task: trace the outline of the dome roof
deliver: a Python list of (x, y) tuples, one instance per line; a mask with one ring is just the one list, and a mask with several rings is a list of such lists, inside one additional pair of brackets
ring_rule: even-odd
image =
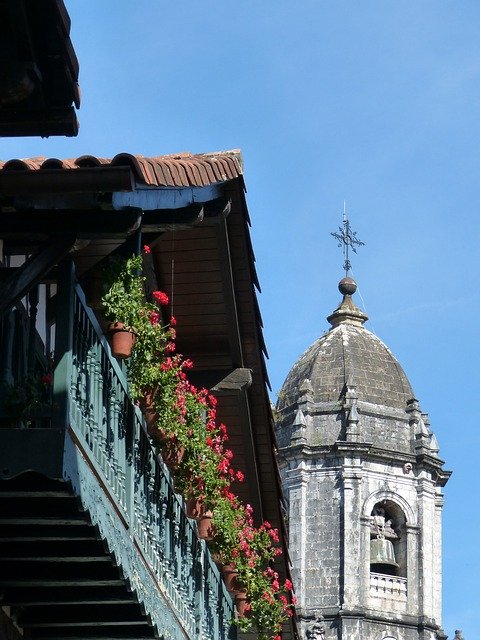
[(318, 339), (300, 358), (292, 368), (286, 379), (281, 391), (278, 406), (279, 410), (293, 401), (305, 380), (309, 380), (313, 391), (312, 395), (314, 402), (339, 402), (347, 384), (355, 387), (360, 401), (402, 409), (406, 409), (407, 401), (415, 397), (411, 386), (401, 367), (391, 352), (382, 341), (365, 328), (342, 322)]
[(428, 415), (423, 413), (404, 372), (392, 353), (381, 340), (363, 326), (368, 317), (353, 303), (351, 295), (356, 291), (356, 283), (350, 278), (344, 278), (338, 286), (344, 298), (339, 306), (327, 319), (333, 327), (316, 341), (299, 359), (289, 373), (280, 392), (276, 409), (276, 432), (279, 451), (287, 452), (289, 464), (297, 462), (298, 447), (306, 447), (320, 456), (329, 455), (340, 443), (342, 452), (350, 447), (366, 447), (381, 456), (387, 452), (393, 459), (407, 455), (427, 455), (438, 459), (438, 444), (429, 427)]
[(363, 323), (369, 318), (352, 302), (351, 295), (357, 287), (352, 279), (343, 279), (338, 287), (344, 295), (342, 302), (336, 310), (328, 319), (333, 327), (316, 341), (300, 358), (292, 368), (285, 381), (280, 394), (277, 409), (281, 410), (295, 401), (304, 382), (309, 380), (309, 390), (314, 402), (338, 402), (344, 394), (347, 385), (354, 388), (359, 401), (405, 410), (407, 401), (415, 397), (410, 384), (400, 365), (391, 352), (379, 338), (363, 327)]

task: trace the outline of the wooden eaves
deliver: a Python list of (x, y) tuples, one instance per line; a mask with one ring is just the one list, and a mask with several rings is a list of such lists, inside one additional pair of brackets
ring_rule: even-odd
[(70, 38), (70, 21), (63, 0), (0, 0), (0, 47), (1, 51), (0, 78), (0, 137), (13, 136), (41, 136), (62, 135), (73, 136), (78, 134), (78, 123), (75, 110), (80, 104), (80, 95), (78, 83), (79, 65)]

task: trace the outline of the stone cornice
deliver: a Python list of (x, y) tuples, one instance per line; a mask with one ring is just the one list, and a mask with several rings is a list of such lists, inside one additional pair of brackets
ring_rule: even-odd
[(442, 469), (443, 461), (431, 455), (416, 455), (412, 453), (389, 450), (375, 447), (370, 443), (338, 441), (331, 445), (314, 445), (302, 444), (279, 448), (280, 457), (287, 462), (294, 460), (307, 460), (311, 461), (319, 458), (326, 459), (334, 458), (338, 459), (353, 455), (363, 460), (376, 461), (391, 464), (400, 464), (411, 463), (418, 469), (424, 469), (432, 473), (436, 486), (444, 487), (453, 472)]

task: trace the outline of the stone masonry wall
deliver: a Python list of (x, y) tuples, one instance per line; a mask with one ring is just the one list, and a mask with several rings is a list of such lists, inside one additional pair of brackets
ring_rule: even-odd
[(340, 533), (341, 511), (341, 497), (338, 482), (337, 473), (332, 470), (310, 475), (308, 485), (308, 501), (306, 509), (305, 549), (306, 553), (305, 578), (305, 605), (307, 610), (313, 610), (324, 607), (339, 607), (339, 578), (341, 567), (341, 537)]

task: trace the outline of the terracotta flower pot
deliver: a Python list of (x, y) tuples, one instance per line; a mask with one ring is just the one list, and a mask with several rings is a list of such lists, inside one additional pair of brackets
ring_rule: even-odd
[(154, 394), (150, 392), (145, 394), (145, 396), (139, 400), (139, 405), (144, 417), (147, 427), (147, 431), (150, 436), (163, 440), (165, 438), (161, 435), (165, 432), (157, 427), (158, 415), (153, 402)]
[(125, 329), (122, 322), (109, 323), (108, 329), (110, 340), (112, 355), (119, 359), (124, 359), (130, 357), (133, 346), (136, 340), (136, 335), (133, 331)]
[(211, 550), (210, 552), (210, 556), (217, 566), (220, 572), (222, 571), (222, 567), (224, 566), (222, 562), (221, 557), (217, 552)]
[(221, 569), (223, 580), (226, 587), (229, 592), (234, 593), (241, 593), (244, 589), (243, 585), (239, 582), (238, 577), (238, 572), (233, 565), (223, 565)]
[(198, 520), (205, 514), (205, 509), (203, 501), (199, 500), (195, 498), (191, 498), (185, 502), (185, 510), (187, 517)]
[(173, 474), (178, 467), (182, 460), (185, 452), (185, 450), (183, 446), (170, 442), (166, 442), (162, 448), (162, 457), (165, 464)]
[(211, 511), (206, 511), (202, 516), (197, 522), (197, 526), (198, 538), (208, 541), (213, 539), (214, 535), (212, 524), (212, 517), (213, 515)]
[(235, 598), (235, 602), (237, 614), (238, 617), (247, 617), (250, 610), (250, 606), (248, 600), (246, 590), (242, 589), (239, 593), (236, 594)]

